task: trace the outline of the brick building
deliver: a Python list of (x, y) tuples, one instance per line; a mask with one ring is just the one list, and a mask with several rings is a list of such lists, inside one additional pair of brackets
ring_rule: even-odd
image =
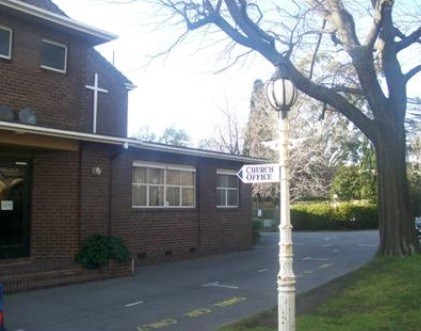
[(244, 163), (256, 162), (249, 158), (201, 150), (140, 142), (127, 138), (127, 102), (132, 83), (92, 48), (97, 45), (113, 40), (116, 36), (71, 19), (49, 0), (1, 0), (0, 5), (0, 266), (0, 277), (27, 266), (52, 264), (60, 266), (71, 264), (82, 241), (94, 233), (118, 236), (125, 240), (137, 263), (151, 263), (250, 247), (252, 239), (251, 222), (251, 188), (239, 182), (235, 175)]

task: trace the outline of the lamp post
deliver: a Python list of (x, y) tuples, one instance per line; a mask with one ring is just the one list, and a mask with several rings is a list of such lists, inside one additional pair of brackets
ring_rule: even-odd
[(267, 95), (270, 103), (278, 113), (279, 119), (279, 155), (280, 177), (280, 200), (279, 251), (279, 272), (277, 277), (278, 295), (278, 331), (295, 331), (295, 276), (293, 270), (292, 229), (290, 218), (290, 199), (289, 190), (290, 168), (289, 145), (289, 135), (290, 129), (288, 115), (289, 110), (297, 98), (297, 91), (293, 83), (289, 80), (283, 68), (278, 67), (276, 73), (268, 83), (267, 88)]

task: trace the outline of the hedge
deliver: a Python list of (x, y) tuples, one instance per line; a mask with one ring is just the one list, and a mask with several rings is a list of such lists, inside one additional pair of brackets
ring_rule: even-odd
[(359, 229), (374, 229), (378, 228), (378, 215), (377, 206), (373, 204), (364, 204), (342, 203), (335, 207), (328, 204), (319, 203), (317, 204), (298, 204), (291, 207), (291, 220), (294, 230), (336, 230)]

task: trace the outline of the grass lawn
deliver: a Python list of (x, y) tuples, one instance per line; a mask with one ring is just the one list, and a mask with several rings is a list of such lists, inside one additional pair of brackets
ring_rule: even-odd
[[(350, 285), (349, 278), (344, 283), (344, 288), (336, 295), (309, 313), (298, 316), (296, 322), (296, 331), (421, 331), (421, 254), (408, 258), (377, 258), (350, 276), (353, 280)], [(234, 325), (220, 329), (220, 331), (272, 331), (277, 330), (277, 310), (273, 309), (241, 321)], [(305, 294), (303, 300), (307, 299)]]

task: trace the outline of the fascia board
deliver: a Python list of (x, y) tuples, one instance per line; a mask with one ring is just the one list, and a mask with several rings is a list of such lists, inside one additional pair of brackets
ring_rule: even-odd
[(72, 131), (48, 128), (4, 121), (0, 121), (0, 130), (14, 131), (14, 132), (23, 134), (27, 133), (43, 135), (82, 141), (102, 143), (114, 145), (120, 145), (126, 148), (129, 147), (146, 150), (178, 154), (183, 155), (200, 157), (239, 162), (246, 162), (254, 164), (267, 163), (268, 160), (238, 155), (229, 154), (210, 151), (183, 147), (152, 143), (143, 142), (135, 139), (124, 138)]

